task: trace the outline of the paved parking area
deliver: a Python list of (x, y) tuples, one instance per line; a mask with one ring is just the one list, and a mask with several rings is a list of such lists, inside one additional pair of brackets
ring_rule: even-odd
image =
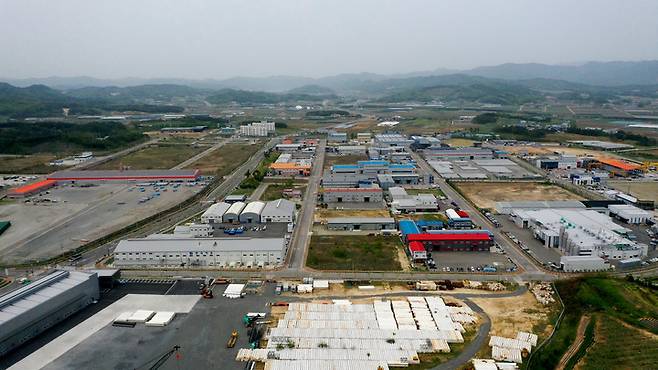
[(547, 248), (538, 240), (534, 238), (530, 229), (522, 229), (517, 226), (504, 215), (495, 215), (494, 217), (500, 222), (502, 231), (511, 232), (516, 238), (529, 248), (530, 252), (523, 252), (528, 254), (536, 260), (547, 265), (551, 262), (555, 263), (559, 265), (561, 254), (557, 248)]
[(457, 272), (462, 271), (481, 271), (485, 266), (494, 267), (500, 272), (501, 270), (506, 271), (516, 266), (506, 255), (490, 252), (432, 252), (432, 257), (435, 262), (438, 271), (449, 271), (444, 268), (449, 267), (451, 271)]

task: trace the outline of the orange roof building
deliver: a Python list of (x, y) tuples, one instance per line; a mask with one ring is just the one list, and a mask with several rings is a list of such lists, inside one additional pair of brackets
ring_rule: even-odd
[(642, 166), (631, 163), (619, 160), (613, 159), (599, 159), (599, 162), (603, 164), (613, 168), (614, 169), (630, 172), (631, 171), (640, 171)]
[(43, 180), (34, 183), (23, 185), (19, 187), (10, 190), (8, 194), (9, 197), (25, 197), (45, 190), (55, 186), (57, 182), (54, 180)]
[(270, 164), (270, 169), (275, 175), (284, 176), (309, 176), (311, 171), (311, 165), (304, 165), (293, 162), (285, 162), (283, 163), (274, 163)]

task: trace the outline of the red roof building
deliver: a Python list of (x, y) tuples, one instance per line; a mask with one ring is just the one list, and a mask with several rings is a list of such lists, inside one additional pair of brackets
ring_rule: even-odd
[(453, 233), (431, 234), (427, 233), (407, 235), (407, 240), (410, 244), (414, 242), (422, 243), (426, 250), (431, 251), (489, 251), (491, 246), (494, 244), (492, 235), (488, 233), (483, 232), (481, 233)]
[(43, 180), (35, 183), (25, 185), (9, 190), (8, 196), (13, 198), (24, 197), (35, 194), (50, 188), (56, 185), (56, 181), (52, 180)]
[(408, 248), (411, 257), (413, 261), (419, 261), (427, 259), (427, 252), (422, 242), (414, 241), (409, 243)]

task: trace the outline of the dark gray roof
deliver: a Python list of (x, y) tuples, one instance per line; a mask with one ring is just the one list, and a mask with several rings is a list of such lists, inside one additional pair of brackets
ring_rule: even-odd
[(70, 170), (58, 171), (48, 176), (48, 179), (58, 180), (59, 179), (100, 179), (127, 178), (162, 179), (180, 177), (193, 177), (198, 176), (199, 171), (194, 169), (184, 169), (182, 170), (90, 170), (80, 171)]

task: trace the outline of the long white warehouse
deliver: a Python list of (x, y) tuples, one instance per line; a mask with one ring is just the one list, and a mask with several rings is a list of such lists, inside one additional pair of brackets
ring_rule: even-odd
[(115, 265), (120, 268), (135, 267), (255, 267), (277, 266), (283, 262), (286, 251), (286, 243), (284, 238), (250, 238), (246, 237), (232, 238), (184, 238), (158, 237), (153, 235), (149, 238), (121, 240), (115, 250)]

